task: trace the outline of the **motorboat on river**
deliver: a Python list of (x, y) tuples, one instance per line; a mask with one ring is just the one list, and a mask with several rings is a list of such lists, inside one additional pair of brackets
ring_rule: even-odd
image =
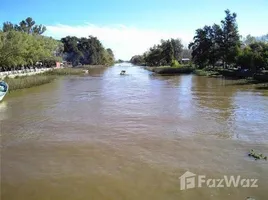
[(7, 93), (8, 91), (8, 84), (6, 82), (2, 81), (0, 81), (0, 100), (1, 102)]

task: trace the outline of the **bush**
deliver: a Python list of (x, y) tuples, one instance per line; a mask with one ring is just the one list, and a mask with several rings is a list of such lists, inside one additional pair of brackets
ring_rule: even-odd
[(177, 60), (173, 59), (171, 65), (171, 67), (176, 67), (177, 68), (182, 66), (180, 64)]

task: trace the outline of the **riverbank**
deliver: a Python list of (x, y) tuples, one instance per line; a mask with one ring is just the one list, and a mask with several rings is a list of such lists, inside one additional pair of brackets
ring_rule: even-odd
[(55, 69), (48, 71), (43, 74), (46, 76), (59, 76), (74, 75), (80, 75), (85, 74), (86, 70), (85, 70), (82, 68), (64, 68), (60, 69)]
[(253, 86), (257, 89), (261, 89), (266, 90), (268, 89), (268, 72), (263, 71), (263, 72), (253, 74), (249, 72), (245, 71), (247, 72), (237, 70), (229, 69), (218, 69), (212, 70), (200, 69), (196, 69), (195, 71), (194, 69), (194, 74), (200, 76), (214, 77), (218, 78), (219, 77), (230, 78), (238, 81), (232, 84), (235, 85), (255, 85)]
[(235, 69), (227, 69), (217, 68), (213, 69), (209, 68), (202, 69), (198, 69), (188, 65), (187, 65), (176, 67), (168, 66), (150, 67), (146, 66), (142, 67), (145, 69), (158, 74), (166, 74), (170, 75), (177, 74), (188, 74), (192, 73), (199, 76), (220, 77), (225, 77), (237, 79), (244, 79), (251, 78), (259, 82), (268, 82), (268, 71), (263, 71), (258, 73), (254, 73), (250, 71)]
[(4, 81), (8, 83), (9, 87), (9, 91), (12, 91), (22, 89), (29, 88), (33, 87), (38, 86), (49, 83), (56, 79), (59, 76), (76, 75), (80, 75), (85, 74), (85, 70), (81, 69), (71, 68), (60, 68), (62, 69), (57, 69), (49, 70), (43, 73), (39, 74), (22, 76), (11, 77), (13, 78), (8, 77), (4, 78)]
[(146, 66), (143, 68), (152, 72), (154, 72), (158, 74), (164, 75), (179, 74), (189, 74), (193, 73), (194, 70), (195, 69), (190, 66), (185, 66), (175, 67), (167, 66), (151, 67)]
[(258, 89), (268, 89), (268, 72), (264, 71), (260, 73), (250, 74), (252, 73), (239, 70), (227, 69), (197, 69), (193, 67), (189, 66), (185, 66), (175, 67), (168, 66), (152, 67), (144, 66), (143, 68), (147, 70), (155, 73), (161, 75), (170, 75), (189, 74), (193, 74), (199, 76), (204, 76), (218, 78), (229, 78), (237, 80), (237, 82), (232, 84), (237, 85), (253, 85)]
[(47, 75), (43, 75), (43, 74), (41, 75), (23, 76), (12, 78), (5, 78), (4, 81), (8, 83), (9, 87), (9, 91), (12, 91), (22, 89), (29, 88), (33, 87), (38, 86), (49, 83), (56, 79), (56, 77), (55, 76)]
[(215, 71), (211, 71), (207, 70), (209, 71), (204, 70), (196, 69), (192, 72), (196, 75), (198, 76), (202, 76), (217, 77), (222, 77), (222, 76), (219, 72)]
[(195, 75), (204, 76), (214, 76), (231, 78), (238, 79), (247, 79), (254, 80), (254, 81), (262, 83), (263, 82), (268, 82), (268, 71), (265, 71), (265, 70), (258, 73), (254, 73), (249, 71), (244, 70), (232, 69), (225, 69), (219, 68), (217, 69), (195, 69), (194, 72)]
[(0, 72), (0, 79), (3, 79), (7, 77), (10, 78), (12, 78), (20, 76), (30, 76), (44, 73), (53, 69), (54, 68), (40, 68), (38, 69), (30, 69), (18, 70), (6, 71)]

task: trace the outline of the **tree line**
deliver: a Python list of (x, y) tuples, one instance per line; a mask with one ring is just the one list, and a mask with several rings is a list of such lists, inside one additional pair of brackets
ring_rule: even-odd
[(170, 65), (174, 66), (178, 66), (181, 59), (182, 58), (186, 56), (187, 57), (191, 54), (189, 49), (184, 49), (183, 45), (180, 39), (176, 39), (170, 38), (172, 39), (165, 40), (161, 40), (160, 44), (156, 45), (152, 47), (147, 51), (141, 55), (136, 55), (131, 58), (130, 62), (137, 65), (159, 66)]
[(193, 61), (199, 68), (203, 68), (209, 66), (213, 67), (218, 66), (222, 66), (223, 68), (227, 68), (240, 67), (245, 69), (249, 69), (253, 71), (260, 70), (264, 68), (268, 68), (268, 35), (257, 38), (248, 35), (246, 39), (242, 40), (238, 30), (238, 26), (236, 21), (237, 13), (232, 13), (228, 10), (226, 10), (225, 13), (226, 14), (225, 19), (221, 21), (220, 25), (216, 24), (197, 29), (193, 41), (189, 45), (189, 47), (192, 51), (192, 57)]
[(97, 37), (90, 36), (87, 38), (81, 37), (83, 38), (72, 37), (68, 36), (66, 37), (61, 39), (62, 44), (63, 42), (64, 48), (64, 52), (63, 50), (65, 60), (72, 63), (75, 66), (80, 64), (85, 65), (110, 65), (114, 63), (114, 56), (113, 52), (110, 48), (106, 49), (104, 48), (102, 44), (97, 38)]
[(33, 67), (38, 67), (38, 65), (42, 64), (42, 66), (51, 67), (55, 65), (55, 62), (60, 62), (63, 60), (70, 62), (75, 66), (79, 64), (102, 65), (111, 65), (114, 61), (114, 56), (111, 49), (105, 49), (101, 43), (96, 37), (90, 36), (87, 38), (66, 37), (58, 40), (43, 35), (47, 28), (43, 24), (38, 25), (32, 18), (28, 17), (27, 19), (23, 20), (19, 24), (14, 24), (10, 22), (4, 22), (0, 30), (0, 71), (8, 71), (13, 69), (17, 69)]
[(29, 17), (25, 20), (23, 20), (18, 24), (13, 24), (10, 22), (4, 22), (1, 30), (0, 28), (0, 71), (8, 71), (14, 69), (28, 68), (36, 64), (36, 62), (41, 61), (46, 65), (50, 65), (51, 60), (60, 61), (61, 59), (61, 54), (63, 46), (60, 42), (49, 37), (46, 37), (42, 35), (46, 30), (45, 26), (41, 25), (36, 25), (34, 20)]
[(157, 66), (166, 65), (176, 66), (180, 62), (181, 58), (190, 58), (193, 63), (199, 68), (212, 67), (212, 68), (217, 66), (225, 68), (230, 68), (239, 67), (243, 69), (248, 69), (254, 72), (264, 69), (268, 69), (268, 34), (263, 36), (255, 37), (249, 35), (244, 39), (239, 35), (238, 26), (236, 21), (237, 15), (236, 13), (231, 13), (230, 10), (225, 10), (225, 18), (218, 24), (214, 24), (211, 26), (206, 25), (202, 28), (197, 29), (194, 36), (193, 41), (189, 44), (187, 49), (183, 47), (182, 42), (178, 39), (161, 40), (160, 45), (155, 45), (142, 55), (136, 55), (131, 58), (130, 62), (137, 65)]

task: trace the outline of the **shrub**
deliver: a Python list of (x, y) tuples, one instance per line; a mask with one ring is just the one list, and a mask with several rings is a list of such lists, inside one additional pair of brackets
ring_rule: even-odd
[(181, 66), (177, 60), (173, 59), (171, 65), (171, 67), (180, 67)]

